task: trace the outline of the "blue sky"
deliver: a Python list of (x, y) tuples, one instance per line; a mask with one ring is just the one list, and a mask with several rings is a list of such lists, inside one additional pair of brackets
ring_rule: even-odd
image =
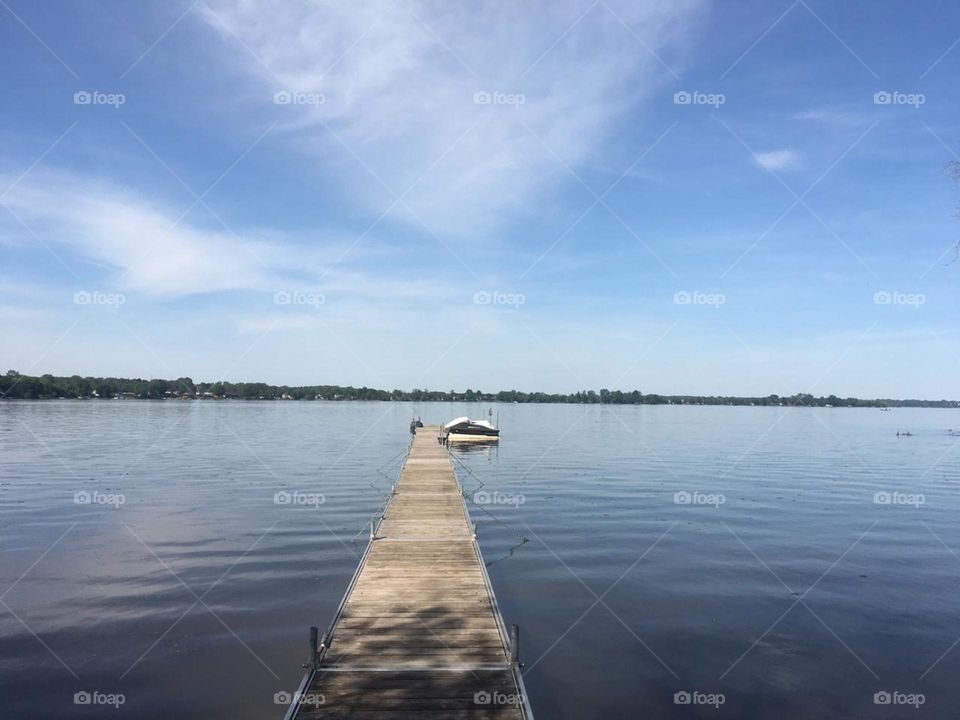
[(230, 0), (91, 3), (3, 0), (0, 9), (0, 326), (5, 364), (22, 372), (348, 384), (390, 387), (570, 390), (605, 387), (665, 393), (813, 394), (960, 398), (956, 305), (960, 263), (950, 264), (958, 236), (957, 189), (944, 168), (959, 155), (960, 8), (940, 2), (552, 2), (463, 4), (402, 0), (362, 3)]

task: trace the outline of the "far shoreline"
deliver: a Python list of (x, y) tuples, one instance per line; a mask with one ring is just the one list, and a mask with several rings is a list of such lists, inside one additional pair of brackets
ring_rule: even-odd
[(810, 393), (798, 393), (788, 396), (773, 394), (761, 396), (708, 395), (643, 393), (639, 390), (581, 390), (570, 393), (529, 392), (514, 390), (501, 390), (494, 393), (471, 389), (443, 391), (417, 388), (409, 390), (346, 386), (330, 384), (302, 385), (277, 385), (260, 382), (231, 382), (227, 381), (197, 382), (186, 376), (171, 380), (159, 378), (154, 379), (80, 376), (26, 375), (10, 370), (0, 377), (0, 399), (40, 400), (55, 399), (106, 400), (110, 399), (169, 400), (211, 400), (280, 401), (299, 400), (333, 402), (369, 401), (416, 403), (420, 402), (532, 404), (618, 405), (661, 405), (815, 407), (867, 407), (885, 409), (900, 407), (959, 408), (960, 401), (910, 399), (839, 397), (834, 394), (816, 397)]
[(455, 400), (366, 399), (356, 398), (337, 399), (262, 397), (255, 398), (229, 397), (202, 398), (198, 397), (45, 397), (25, 398), (0, 396), (0, 402), (106, 402), (113, 401), (159, 403), (194, 402), (222, 402), (255, 403), (284, 402), (337, 404), (360, 403), (374, 403), (419, 404), (426, 403), (449, 404), (540, 405), (598, 407), (732, 407), (755, 408), (859, 409), (888, 410), (908, 408), (927, 409), (960, 409), (960, 401), (932, 401), (892, 400), (887, 404), (870, 404), (875, 401), (861, 400), (859, 404), (813, 404), (807, 405), (784, 402), (775, 404), (771, 403), (683, 401), (620, 403), (554, 401), (506, 401), (493, 399)]

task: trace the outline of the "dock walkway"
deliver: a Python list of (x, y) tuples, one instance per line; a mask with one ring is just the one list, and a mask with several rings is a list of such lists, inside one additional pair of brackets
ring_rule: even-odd
[(286, 716), (288, 720), (353, 719), (408, 720), (532, 720), (512, 642), (504, 626), (447, 448), (436, 441), (440, 428), (428, 426), (417, 431), (397, 483), (327, 635), (312, 652), (311, 665)]

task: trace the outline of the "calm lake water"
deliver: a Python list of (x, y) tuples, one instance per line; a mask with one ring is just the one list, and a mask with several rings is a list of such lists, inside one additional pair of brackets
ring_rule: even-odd
[[(960, 509), (960, 439), (946, 432), (960, 426), (960, 412), (941, 410), (496, 405), (503, 437), (499, 448), (458, 452), (458, 476), (471, 493), (482, 480), (484, 507), (470, 506), (506, 622), (521, 625), (526, 685), (537, 718), (840, 718), (949, 717), (960, 711)], [(327, 626), (366, 543), (366, 526), (395, 480), (408, 442), (411, 411), (434, 423), (463, 414), (482, 417), (488, 406), (390, 403), (55, 401), (0, 403), (0, 699), (3, 718), (281, 718), (286, 707), (274, 703), (275, 693), (293, 690), (301, 677), (309, 625)], [(119, 708), (74, 704), (77, 692), (123, 694)], [(277, 505), (275, 492), (322, 493), (323, 504)], [(875, 704), (875, 693), (891, 692), (892, 704)]]

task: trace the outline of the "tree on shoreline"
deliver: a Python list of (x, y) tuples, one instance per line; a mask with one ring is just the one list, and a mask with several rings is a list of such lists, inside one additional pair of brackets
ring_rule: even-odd
[(409, 392), (397, 389), (389, 391), (374, 388), (330, 385), (296, 386), (277, 386), (264, 383), (232, 383), (222, 380), (211, 383), (195, 383), (187, 376), (176, 380), (79, 377), (56, 377), (48, 374), (38, 377), (23, 375), (10, 369), (0, 380), (0, 399), (41, 399), (72, 398), (95, 399), (132, 398), (152, 400), (171, 399), (200, 399), (362, 401), (546, 403), (621, 405), (692, 405), (838, 407), (960, 407), (960, 401), (839, 398), (835, 395), (816, 397), (809, 393), (798, 393), (790, 397), (782, 397), (775, 394), (759, 397), (672, 395), (644, 394), (637, 390), (627, 391), (603, 389), (562, 393), (525, 392), (514, 390), (487, 393), (472, 389), (445, 392), (416, 388)]

